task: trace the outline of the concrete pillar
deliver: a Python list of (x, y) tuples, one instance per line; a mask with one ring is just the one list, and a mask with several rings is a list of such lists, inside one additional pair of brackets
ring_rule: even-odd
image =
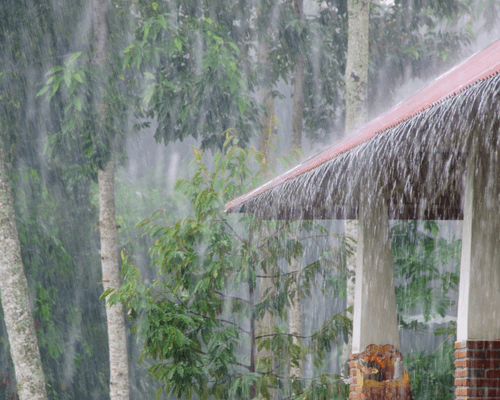
[(499, 207), (500, 185), (500, 172), (499, 167), (500, 161), (493, 160), (489, 155), (473, 157), (468, 160), (465, 195), (460, 278), (457, 329), (457, 341), (462, 342), (468, 340), (489, 340), (500, 339), (500, 211)]
[(399, 351), (400, 347), (395, 294), (394, 278), (387, 205), (384, 198), (361, 199), (359, 210), (358, 238), (353, 326), (353, 336), (352, 353), (358, 354), (364, 351), (368, 345), (373, 344), (380, 345), (391, 344)]

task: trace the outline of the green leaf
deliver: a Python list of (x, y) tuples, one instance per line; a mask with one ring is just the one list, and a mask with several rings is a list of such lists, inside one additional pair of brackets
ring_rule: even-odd
[(50, 75), (55, 74), (53, 73), (58, 72), (64, 69), (64, 68), (60, 66), (56, 66), (49, 70), (46, 74), (47, 76)]
[(73, 76), (75, 79), (76, 80), (81, 83), (83, 83), (83, 79), (82, 79), (80, 74), (77, 72), (76, 71), (73, 75)]
[(246, 105), (243, 99), (242, 98), (238, 98), (238, 105), (240, 113), (240, 114), (244, 114), (246, 107)]
[(155, 91), (155, 85), (150, 85), (146, 90), (144, 94), (144, 98), (143, 99), (145, 106), (148, 106)]
[(36, 97), (38, 97), (42, 95), (47, 92), (48, 89), (49, 91), (50, 86), (48, 85), (44, 86), (36, 95)]
[(233, 48), (234, 52), (235, 50), (238, 54), (240, 51), (238, 47), (235, 43), (231, 42), (226, 42)]
[(70, 57), (69, 62), (72, 62), (78, 58), (82, 53), (83, 52), (78, 52), (74, 54)]
[(112, 288), (110, 288), (106, 290), (101, 294), (102, 295), (98, 298), (101, 300), (105, 300), (107, 296), (111, 294), (116, 289)]
[(177, 38), (174, 38), (174, 44), (176, 49), (180, 52), (182, 51), (182, 43), (179, 37), (175, 37)]
[(151, 26), (147, 25), (144, 30), (143, 38), (142, 42), (143, 46), (147, 40), (147, 39), (149, 35), (150, 27)]
[(158, 17), (158, 21), (162, 27), (166, 30), (168, 30), (168, 25), (166, 20), (164, 16), (165, 15), (159, 15)]
[(65, 82), (67, 87), (69, 88), (71, 84), (71, 71), (67, 69), (64, 71), (63, 78)]
[(81, 111), (82, 109), (82, 103), (80, 99), (81, 98), (75, 97), (73, 101), (74, 106), (77, 111)]

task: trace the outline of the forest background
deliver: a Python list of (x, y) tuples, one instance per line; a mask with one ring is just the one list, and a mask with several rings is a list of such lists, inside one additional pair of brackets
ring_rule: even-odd
[[(106, 4), (107, 48), (105, 69), (92, 62), (97, 45), (92, 1), (3, 1), (0, 7), (1, 34), (0, 45), (0, 133), (15, 204), (17, 226), (48, 394), (51, 399), (101, 399), (109, 397), (109, 365), (106, 318), (100, 263), (97, 171), (113, 158), (116, 164), (115, 191), (119, 251), (140, 270), (146, 287), (159, 276), (148, 251), (156, 242), (135, 226), (159, 208), (167, 211), (170, 224), (193, 211), (182, 192), (172, 190), (178, 177), (196, 178), (196, 158), (190, 145), (205, 149), (203, 161), (211, 172), (221, 160), (215, 156), (229, 135), (238, 137), (237, 147), (255, 146), (261, 153), (252, 172), (268, 178), (304, 154), (310, 154), (344, 135), (344, 77), (347, 47), (347, 1), (304, 2), (297, 13), (297, 1), (112, 1)], [(404, 0), (371, 4), (368, 114), (373, 117), (499, 35), (495, 23), (500, 8), (495, 0)], [(393, 226), (393, 249), (399, 286), (398, 305), (401, 316), (401, 327), (409, 333), (401, 339), (416, 398), (451, 398), (453, 325), (453, 304), (460, 243), (451, 237), (458, 227), (429, 224), (423, 227), (408, 223)], [(146, 374), (153, 361), (147, 357), (139, 364), (144, 337), (129, 335), (132, 322), (127, 319), (130, 398), (152, 398), (162, 384)], [(305, 298), (303, 310), (310, 306), (334, 315), (345, 309), (345, 272), (341, 255), (337, 270), (330, 272), (328, 303)], [(16, 385), (5, 324), (0, 327), (0, 398), (16, 399)], [(331, 340), (332, 350), (320, 368), (306, 359), (302, 367), (340, 374), (337, 355), (344, 336), (341, 328)], [(294, 105), (299, 74), (302, 81), (303, 109)], [(437, 339), (428, 339), (441, 315)], [(278, 159), (273, 153), (284, 155), (297, 147), (303, 150)], [(102, 104), (107, 118), (95, 117)], [(178, 398), (161, 392), (160, 398)]]

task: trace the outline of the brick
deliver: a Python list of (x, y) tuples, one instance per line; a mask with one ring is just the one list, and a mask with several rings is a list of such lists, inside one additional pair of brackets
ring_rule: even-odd
[(351, 392), (349, 395), (349, 399), (357, 399), (357, 396), (355, 392)]
[(499, 398), (497, 397), (477, 397), (475, 396), (471, 397), (467, 396), (463, 397), (461, 395), (460, 397), (456, 397), (456, 399), (454, 400), (499, 400)]
[(473, 378), (484, 378), (485, 376), (485, 369), (480, 369), (464, 368), (462, 369), (456, 369), (455, 372), (455, 377), (458, 378), (470, 377)]
[(487, 350), (485, 353), (485, 358), (500, 358), (500, 351), (496, 350)]
[(461, 347), (466, 347), (470, 349), (475, 348), (493, 348), (500, 349), (500, 341), (498, 340), (487, 341), (483, 340), (480, 340), (476, 341), (466, 341), (464, 346)]
[(485, 358), (485, 353), (481, 351), (464, 350), (460, 349), (462, 350), (456, 350), (455, 353), (455, 358)]
[(459, 349), (465, 347), (465, 342), (455, 342), (454, 348), (457, 349)]
[(483, 388), (456, 388), (455, 391), (455, 395), (458, 396), (482, 396), (485, 394)]
[(358, 354), (351, 354), (349, 357), (350, 360), (356, 360), (358, 358)]
[(495, 396), (500, 397), (500, 389), (496, 388), (490, 388), (486, 389), (486, 395), (489, 396)]
[(350, 376), (356, 376), (356, 370), (355, 369), (351, 369), (350, 372)]
[(500, 367), (500, 360), (496, 360), (490, 359), (486, 360), (478, 359), (460, 359), (455, 361), (455, 367), (458, 368), (496, 368)]
[(351, 383), (355, 385), (357, 384), (357, 379), (358, 378), (354, 377), (352, 378), (351, 379)]
[(357, 364), (357, 362), (355, 361), (351, 361), (349, 364), (350, 368), (356, 368)]
[(455, 400), (499, 400), (499, 398), (495, 396), (496, 397), (479, 397), (459, 396), (461, 397), (456, 397)]
[(354, 392), (355, 391), (357, 386), (355, 385), (350, 385), (349, 389), (350, 387), (350, 392)]
[(486, 370), (485, 373), (486, 378), (500, 378), (500, 369), (494, 369), (490, 370)]
[(500, 379), (475, 378), (463, 378), (459, 379), (455, 379), (455, 386), (459, 386), (480, 387), (500, 387)]

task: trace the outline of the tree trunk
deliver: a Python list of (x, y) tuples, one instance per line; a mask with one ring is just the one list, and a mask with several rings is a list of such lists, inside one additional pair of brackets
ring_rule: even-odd
[[(105, 291), (111, 288), (116, 290), (120, 289), (120, 269), (118, 261), (117, 232), (114, 191), (114, 165), (111, 160), (107, 165), (105, 170), (98, 170), (100, 211), (99, 224), (101, 244), (102, 276), (103, 285)], [(125, 321), (121, 303), (111, 307), (106, 300), (106, 308), (108, 328), (108, 334), (110, 369), (110, 400), (129, 400), (129, 376)], [(106, 22), (107, 0), (94, 0), (94, 52), (92, 62), (104, 69), (106, 65), (107, 55), (107, 29)], [(100, 123), (102, 123), (105, 117), (102, 103), (97, 106), (100, 111)]]
[[(256, 351), (256, 357), (257, 371), (267, 373), (275, 367), (275, 357), (274, 352), (263, 347), (262, 349)], [(274, 333), (274, 329), (276, 324), (276, 317), (268, 311), (266, 311), (263, 318), (254, 322), (255, 330), (255, 336)], [(258, 298), (257, 303), (259, 303), (276, 294), (274, 289), (273, 280), (270, 278), (259, 278)], [(269, 238), (272, 233), (268, 227), (263, 223), (260, 235), (261, 243)], [(268, 264), (266, 271), (260, 269), (259, 274), (264, 275), (271, 276), (277, 273), (277, 266)], [(265, 359), (271, 359), (270, 370), (258, 366), (260, 360), (264, 360)], [(268, 400), (274, 400), (276, 397), (276, 390), (270, 389), (270, 396)], [(263, 250), (263, 257), (268, 259), (269, 255), (268, 250), (264, 247)], [(256, 346), (258, 347), (258, 342)]]
[[(118, 261), (117, 238), (117, 226), (115, 212), (114, 185), (114, 162), (109, 162), (105, 171), (98, 170), (100, 213), (99, 224), (101, 243), (102, 277), (104, 290), (112, 289), (120, 290), (120, 269)], [(110, 400), (129, 400), (127, 342), (124, 315), (121, 304), (111, 306), (106, 302), (110, 367)]]
[(47, 399), (45, 381), (29, 298), (27, 281), (23, 267), (20, 244), (17, 231), (13, 201), (5, 166), (5, 158), (4, 151), (0, 147), (0, 283), (0, 292), (10, 346), (10, 351), (14, 364), (19, 400), (38, 400)]
[[(292, 121), (292, 125), (291, 150), (301, 149), (302, 141), (303, 114), (304, 104), (304, 65), (305, 63), (303, 55), (299, 52), (297, 59), (297, 63), (294, 68), (294, 89), (293, 98)], [(303, 0), (294, 0), (294, 9), (297, 19), (303, 19), (304, 16), (303, 11)]]
[(266, 175), (270, 175), (271, 171), (274, 169), (275, 157), (272, 147), (275, 141), (273, 135), (276, 126), (275, 115), (275, 106), (272, 94), (273, 87), (269, 82), (271, 73), (268, 59), (270, 51), (270, 45), (264, 40), (259, 42), (258, 51), (258, 63), (261, 67), (264, 76), (263, 81), (263, 86), (258, 90), (257, 95), (258, 101), (264, 106), (265, 110), (261, 117), (261, 132), (259, 138), (259, 151), (263, 154), (265, 162), (265, 167), (264, 171)]
[[(346, 85), (346, 109), (345, 134), (348, 134), (365, 123), (367, 119), (367, 100), (369, 49), (369, 17), (371, 0), (348, 0), (348, 48), (345, 79)], [(347, 307), (354, 306), (354, 291), (356, 256), (355, 246), (354, 253), (346, 260), (347, 276)], [(352, 336), (349, 335), (347, 344), (343, 346), (341, 365), (341, 372), (348, 377), (349, 371), (347, 366), (352, 349)], [(358, 220), (345, 220), (345, 235), (351, 237), (356, 244)], [(347, 313), (348, 317), (352, 319), (352, 313)]]
[(367, 95), (369, 48), (369, 16), (371, 0), (348, 0), (348, 51), (347, 55), (345, 80), (346, 86), (346, 110), (345, 133), (348, 134), (367, 121), (367, 107), (366, 103)]
[[(292, 127), (291, 150), (301, 149), (302, 145), (302, 132), (303, 120), (304, 98), (304, 58), (300, 51), (297, 57), (297, 63), (294, 68), (294, 87), (292, 117)], [(298, 290), (298, 284), (300, 277), (300, 272), (301, 258), (296, 259), (292, 258), (290, 264), (290, 272), (294, 271), (298, 271), (295, 277), (295, 281), (292, 285), (290, 289), (295, 294), (291, 300), (289, 322), (289, 330), (291, 334), (298, 336), (302, 335), (301, 299)], [(302, 360), (300, 360), (298, 365), (290, 364), (290, 378), (303, 379), (302, 364)], [(296, 18), (300, 20), (304, 18), (303, 7), (303, 0), (294, 0), (294, 9)], [(299, 338), (293, 336), (293, 343), (300, 346), (301, 342)], [(301, 230), (297, 230), (293, 235), (298, 239)], [(297, 393), (291, 393), (292, 395)]]
[(294, 79), (295, 79), (293, 100), (292, 119), (292, 127), (291, 148), (292, 150), (301, 149), (302, 145), (303, 110), (304, 108), (304, 95), (303, 91), (304, 81), (304, 58), (299, 53), (297, 63), (294, 68)]
[[(290, 286), (290, 291), (295, 292), (290, 307), (289, 326), (289, 330), (292, 335), (294, 335), (293, 342), (296, 345), (301, 345), (301, 340), (297, 336), (302, 336), (302, 326), (301, 303), (301, 299), (298, 290), (298, 284), (300, 277), (300, 269), (301, 259), (292, 258), (290, 264), (290, 272), (297, 271), (295, 278), (295, 282)], [(302, 360), (299, 360), (299, 366), (292, 364), (290, 366), (290, 378), (300, 379), (303, 378), (302, 365)], [(298, 393), (290, 393), (292, 395)]]

